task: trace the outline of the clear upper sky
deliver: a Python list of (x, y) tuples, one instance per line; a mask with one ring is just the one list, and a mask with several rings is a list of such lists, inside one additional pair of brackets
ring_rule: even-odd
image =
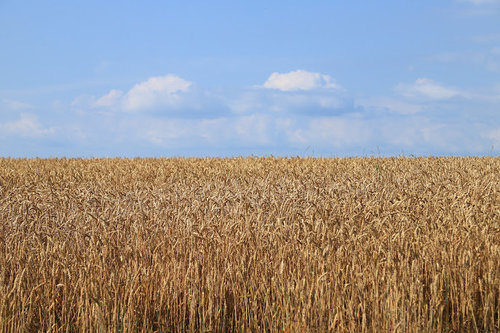
[(218, 1), (42, 1), (0, 0), (0, 156), (27, 157), (158, 156), (232, 156), (236, 155), (333, 156), (407, 155), (498, 155), (500, 151), (500, 0), (338, 1)]

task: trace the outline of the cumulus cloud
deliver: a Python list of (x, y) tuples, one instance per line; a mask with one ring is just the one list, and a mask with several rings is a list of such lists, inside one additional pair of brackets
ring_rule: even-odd
[(233, 97), (221, 96), (195, 87), (193, 83), (177, 76), (173, 75), (154, 77), (135, 85), (128, 91), (113, 89), (101, 97), (82, 95), (74, 99), (72, 107), (78, 114), (83, 114), (93, 109), (99, 113), (119, 112), (140, 113), (155, 113), (173, 117), (202, 118), (215, 118), (231, 114), (280, 113), (290, 113), (326, 116), (345, 112), (353, 107), (353, 101), (345, 96), (345, 91), (328, 75), (300, 70), (284, 74), (273, 73), (264, 85), (264, 89), (249, 88), (238, 95)]
[(405, 97), (410, 98), (420, 99), (437, 100), (444, 100), (452, 98), (461, 95), (461, 92), (453, 88), (446, 87), (430, 79), (424, 78), (420, 78), (415, 81), (415, 83), (410, 85), (406, 84), (400, 84), (396, 86), (395, 90), (400, 94)]
[(80, 96), (74, 100), (73, 105), (77, 105), (88, 104), (95, 108), (108, 108), (120, 111), (137, 112), (159, 109), (177, 108), (187, 101), (184, 97), (191, 91), (193, 83), (175, 75), (170, 74), (164, 76), (152, 77), (145, 81), (134, 85), (129, 91), (125, 93), (121, 90), (113, 89), (106, 94), (98, 98), (91, 96)]
[(227, 104), (232, 111), (236, 114), (249, 114), (258, 112), (272, 114), (296, 114), (314, 116), (330, 116), (353, 111), (353, 100), (346, 95), (346, 91), (337, 84), (333, 78), (325, 74), (308, 72), (303, 70), (298, 70), (287, 73), (272, 73), (266, 82), (261, 86), (254, 86), (255, 89), (250, 89), (232, 99), (228, 100)]
[(272, 73), (265, 83), (263, 84), (263, 88), (270, 89), (274, 89), (282, 91), (287, 91), (310, 90), (322, 88), (327, 89), (340, 89), (340, 87), (331, 76), (325, 74), (310, 72), (303, 70), (298, 70), (286, 73), (280, 73), (276, 72)]
[(123, 95), (123, 92), (120, 90), (112, 89), (109, 93), (103, 96), (97, 100), (93, 103), (93, 106), (98, 107), (110, 107), (118, 104), (118, 103)]
[(137, 84), (131, 89), (127, 93), (123, 98), (123, 106), (128, 110), (139, 110), (162, 106), (171, 106), (180, 102), (182, 93), (187, 93), (192, 85), (192, 83), (174, 75), (165, 75), (167, 76), (153, 77), (144, 82)]
[(0, 127), (3, 131), (5, 133), (18, 136), (35, 138), (45, 136), (54, 133), (54, 128), (44, 128), (40, 123), (35, 115), (30, 113), (21, 113), (19, 120), (11, 122), (7, 122), (0, 125)]

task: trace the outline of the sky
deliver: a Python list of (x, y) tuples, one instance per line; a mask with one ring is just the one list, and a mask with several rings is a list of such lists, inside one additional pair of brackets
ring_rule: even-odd
[(281, 1), (198, 0), (180, 1), (44, 1), (0, 0), (0, 157), (151, 157), (174, 156), (317, 156), (332, 157), (355, 156), (479, 156), (500, 154), (500, 0), (479, 0)]

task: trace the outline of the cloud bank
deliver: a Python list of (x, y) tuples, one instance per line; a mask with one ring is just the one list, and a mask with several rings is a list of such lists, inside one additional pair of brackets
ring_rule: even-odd
[[(76, 97), (65, 116), (40, 121), (35, 113), (20, 112), (29, 104), (21, 102), (2, 104), (6, 111), (18, 117), (0, 124), (3, 137), (20, 137), (36, 140), (42, 144), (50, 139), (66, 149), (59, 150), (58, 154), (70, 155), (85, 155), (86, 151), (108, 155), (231, 155), (261, 153), (298, 154), (310, 147), (312, 151), (325, 156), (404, 152), (416, 154), (463, 154), (469, 152), (483, 153), (491, 151), (491, 145), (499, 145), (498, 119), (487, 122), (471, 122), (471, 116), (467, 113), (477, 109), (471, 100), (479, 100), (478, 96), (461, 89), (426, 78), (417, 78), (411, 83), (399, 82), (386, 96), (358, 97), (340, 86), (330, 74), (309, 72), (301, 69), (284, 73), (271, 73), (263, 85), (246, 87), (227, 95), (201, 88), (192, 82), (173, 74), (151, 77), (132, 86), (129, 90), (111, 89), (99, 96), (83, 95)], [(484, 107), (493, 113), (499, 99), (483, 98)], [(59, 110), (64, 107), (57, 103)]]

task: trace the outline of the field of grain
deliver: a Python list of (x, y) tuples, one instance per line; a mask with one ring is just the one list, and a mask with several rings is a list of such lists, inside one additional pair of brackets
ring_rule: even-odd
[(350, 158), (346, 159), (280, 158), (186, 159), (0, 159), (0, 330), (5, 331), (197, 331), (201, 332), (246, 331), (349, 331), (353, 332), (392, 331), (500, 331), (500, 158), (454, 158)]

